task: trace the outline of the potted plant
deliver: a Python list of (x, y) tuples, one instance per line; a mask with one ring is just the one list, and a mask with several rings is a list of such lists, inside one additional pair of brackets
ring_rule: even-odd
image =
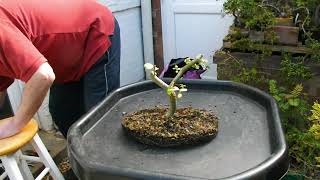
[[(270, 42), (268, 41), (275, 42), (285, 45), (291, 45), (295, 46), (299, 44), (299, 33), (301, 29), (305, 34), (305, 30), (304, 28), (309, 18), (310, 13), (308, 9), (303, 6), (296, 7), (291, 1), (285, 0), (273, 2), (262, 0), (264, 1), (246, 0), (229, 0), (224, 4), (224, 8), (227, 13), (232, 14), (235, 18), (235, 27), (244, 28), (249, 30), (249, 39), (253, 41), (260, 42)], [(276, 38), (276, 41), (272, 40)]]
[(275, 19), (273, 12), (268, 8), (263, 6), (258, 2), (254, 0), (230, 0), (224, 3), (224, 8), (226, 12), (227, 13), (232, 14), (235, 18), (235, 26), (237, 27), (244, 28), (249, 30), (249, 38), (254, 41), (263, 42), (265, 39), (265, 31), (269, 31), (268, 30), (274, 23), (274, 17)]
[(262, 42), (265, 41), (265, 36), (267, 31), (270, 31), (270, 27), (274, 24), (274, 16), (272, 12), (265, 8), (261, 6), (257, 6), (253, 11), (254, 12), (250, 18), (246, 19), (246, 28), (250, 29), (249, 30), (249, 38), (254, 41)]
[(293, 4), (292, 6), (291, 0), (287, 0), (271, 1), (263, 0), (260, 4), (264, 7), (270, 8), (270, 10), (272, 10), (276, 17), (275, 18), (275, 24), (273, 25), (280, 26), (294, 26), (294, 17), (292, 9), (293, 9)]
[(201, 54), (195, 59), (186, 58), (184, 61), (186, 65), (180, 69), (176, 64), (174, 68), (177, 74), (169, 84), (166, 83), (157, 76), (157, 67), (149, 63), (145, 64), (144, 66), (147, 73), (154, 82), (166, 92), (169, 100), (169, 108), (161, 107), (157, 107), (150, 109), (144, 109), (125, 116), (122, 121), (122, 125), (124, 129), (129, 135), (142, 143), (150, 145), (154, 145), (162, 147), (168, 147), (193, 144), (210, 140), (216, 136), (218, 129), (218, 119), (215, 114), (206, 110), (195, 109), (191, 107), (188, 107), (177, 109), (177, 99), (182, 98), (182, 93), (187, 91), (186, 86), (182, 84), (177, 84), (179, 79), (191, 68), (196, 69), (200, 69), (200, 65), (205, 70), (207, 66), (207, 60), (205, 60)]
[(303, 6), (295, 7), (292, 1), (286, 0), (282, 0), (271, 3), (266, 2), (268, 1), (263, 1), (262, 6), (271, 8), (272, 9), (276, 17), (274, 26), (272, 28), (276, 35), (279, 43), (281, 44), (288, 45), (294, 45), (294, 46), (298, 45), (299, 41), (299, 33), (302, 29), (305, 34), (306, 32), (304, 28), (310, 14), (309, 9)]

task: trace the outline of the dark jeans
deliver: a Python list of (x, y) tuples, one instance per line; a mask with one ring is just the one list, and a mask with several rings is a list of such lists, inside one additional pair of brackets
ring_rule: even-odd
[(67, 133), (71, 125), (79, 119), (83, 115), (100, 102), (111, 92), (120, 86), (120, 46), (120, 29), (117, 21), (115, 18), (115, 26), (114, 35), (110, 36), (111, 45), (107, 51), (90, 69), (81, 79), (79, 82), (74, 82), (63, 84), (55, 84), (50, 88), (49, 109), (53, 120), (63, 135), (67, 138)]

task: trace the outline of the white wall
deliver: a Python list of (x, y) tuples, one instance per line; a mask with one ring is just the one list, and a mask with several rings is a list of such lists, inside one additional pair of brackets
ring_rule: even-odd
[[(120, 73), (121, 77), (120, 82), (121, 86), (133, 83), (144, 79), (143, 60), (143, 53), (142, 32), (140, 2), (140, 0), (99, 0), (100, 3), (107, 6), (111, 9), (118, 21), (120, 26), (121, 32), (121, 66)], [(49, 131), (54, 129), (53, 123), (48, 109), (48, 96), (47, 96), (35, 117), (37, 119), (41, 129)], [(21, 95), (23, 88), (23, 83), (16, 81), (8, 90), (9, 99), (10, 99), (13, 110), (15, 112), (19, 105), (21, 100)]]
[[(230, 26), (233, 22), (233, 18), (229, 16), (224, 16), (223, 7), (224, 0), (161, 0), (162, 10), (163, 39), (164, 45), (164, 60), (165, 64), (169, 63), (172, 58), (180, 58), (188, 56), (190, 57), (194, 57), (199, 54), (203, 54), (205, 58), (212, 60), (212, 56), (216, 50), (218, 50), (222, 47), (223, 39), (227, 34)], [(210, 79), (216, 79), (216, 66), (211, 60), (209, 64), (211, 68), (205, 75)]]
[(143, 49), (142, 30), (141, 17), (140, 0), (99, 0), (99, 2), (105, 5), (110, 8), (113, 12), (119, 23), (121, 31), (121, 67), (120, 72), (121, 70), (121, 86), (136, 82), (144, 79), (143, 60)]

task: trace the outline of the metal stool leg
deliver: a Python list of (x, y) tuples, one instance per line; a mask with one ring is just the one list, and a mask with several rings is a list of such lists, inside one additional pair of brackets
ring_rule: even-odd
[(50, 155), (47, 150), (42, 141), (38, 135), (39, 134), (36, 134), (31, 141), (31, 143), (33, 147), (38, 154), (41, 160), (47, 168), (50, 168), (49, 171), (52, 177), (56, 180), (64, 180), (64, 178), (58, 168)]

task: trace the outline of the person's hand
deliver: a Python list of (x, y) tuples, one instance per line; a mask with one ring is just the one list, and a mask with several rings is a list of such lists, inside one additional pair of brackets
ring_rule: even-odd
[(23, 125), (18, 124), (14, 121), (13, 117), (9, 117), (11, 118), (5, 118), (7, 119), (0, 120), (0, 139), (3, 139), (14, 135), (18, 133), (19, 133), (22, 128), (21, 126)]

